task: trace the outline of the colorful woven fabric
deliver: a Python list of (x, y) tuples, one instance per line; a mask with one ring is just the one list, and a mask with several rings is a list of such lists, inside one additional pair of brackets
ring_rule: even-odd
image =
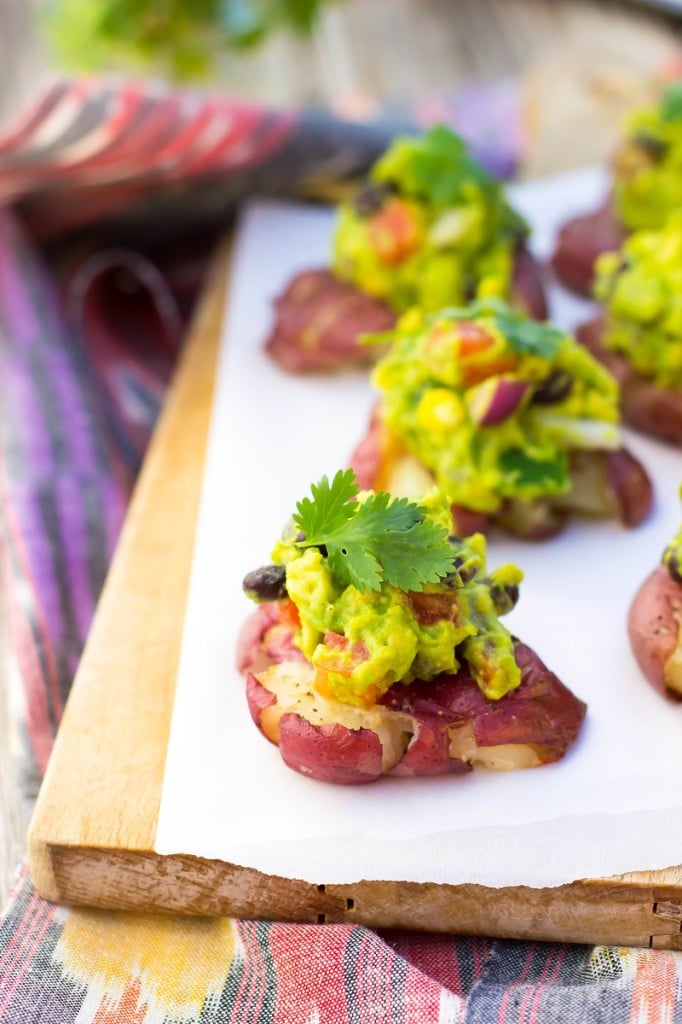
[[(29, 802), (43, 773), (136, 474), (174, 363), (216, 227), (228, 221), (238, 200), (253, 192), (328, 195), (368, 165), (385, 141), (385, 133), (315, 117), (271, 114), (216, 98), (94, 83), (56, 84), (12, 135), (0, 140), (0, 221), (1, 537), (10, 645), (21, 690), (24, 792)], [(650, 1022), (682, 1021), (682, 959), (676, 954), (371, 931), (344, 925), (307, 926), (224, 920), (189, 920), (60, 908), (39, 899), (23, 869), (0, 927), (0, 1020), (5, 1024), (152, 1024), (156, 1022), (320, 1022), (425, 1022)], [(483, 119), (480, 137), (491, 141)]]

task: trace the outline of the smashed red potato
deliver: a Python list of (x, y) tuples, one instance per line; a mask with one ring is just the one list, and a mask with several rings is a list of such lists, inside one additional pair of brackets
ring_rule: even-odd
[(247, 699), (253, 720), (264, 735), (279, 748), (282, 758), (290, 768), (318, 780), (346, 784), (368, 784), (387, 774), (402, 776), (460, 774), (481, 766), (493, 770), (511, 770), (538, 766), (561, 758), (578, 735), (586, 710), (585, 704), (575, 697), (526, 645), (516, 641), (514, 655), (523, 675), (519, 687), (498, 701), (487, 700), (464, 667), (455, 675), (442, 675), (428, 682), (395, 683), (376, 705), (364, 709), (325, 698), (314, 687), (315, 671), (292, 644), (292, 627), (280, 621), (277, 603), (262, 606), (248, 619), (239, 644), (239, 669), (247, 676)]
[(616, 220), (613, 213), (611, 197), (602, 206), (592, 213), (575, 217), (567, 222), (560, 230), (555, 251), (551, 259), (550, 264), (558, 280), (568, 289), (587, 298), (591, 297), (596, 259), (604, 253), (619, 250), (626, 236), (626, 231)]
[(340, 281), (328, 269), (306, 271), (296, 276), (274, 303), (275, 323), (271, 334), (266, 343), (266, 350), (284, 371), (296, 373), (318, 370), (327, 370), (369, 363), (380, 354), (375, 348), (361, 345), (358, 340), (363, 334), (387, 331), (395, 326), (397, 315), (384, 303), (367, 295), (353, 285)]
[(576, 337), (614, 376), (620, 385), (622, 415), (625, 422), (636, 429), (665, 441), (682, 445), (682, 391), (659, 387), (649, 380), (639, 375), (624, 356), (606, 347), (603, 343), (605, 318), (601, 315), (578, 328)]
[[(532, 540), (545, 540), (561, 532), (571, 514), (617, 518), (628, 528), (636, 526), (647, 517), (653, 502), (652, 485), (642, 465), (625, 448), (614, 451), (575, 451), (571, 461), (571, 490), (566, 494), (531, 502), (508, 500), (493, 516), (456, 505), (452, 506), (454, 531), (462, 535), (489, 531), (495, 524), (512, 535)], [(417, 458), (409, 453), (404, 444), (381, 420), (375, 411), (366, 435), (353, 454), (350, 463), (362, 488), (385, 490), (395, 495), (414, 498), (426, 492), (435, 483), (432, 474)]]
[[(295, 373), (338, 369), (367, 364), (376, 360), (382, 353), (381, 345), (364, 346), (360, 342), (361, 335), (390, 331), (396, 324), (397, 314), (383, 302), (366, 294), (353, 285), (339, 280), (329, 269), (317, 269), (299, 273), (274, 301), (275, 321), (265, 349), (284, 371)], [(520, 248), (516, 254), (511, 297), (512, 305), (534, 319), (545, 320), (548, 313), (540, 265), (526, 248)]]
[(638, 592), (630, 608), (628, 619), (628, 632), (633, 653), (644, 675), (654, 688), (665, 695), (678, 700), (682, 699), (682, 585), (672, 579), (665, 565), (660, 565), (648, 577)]

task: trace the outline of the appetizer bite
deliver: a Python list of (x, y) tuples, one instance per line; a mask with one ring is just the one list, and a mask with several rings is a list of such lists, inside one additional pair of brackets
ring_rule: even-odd
[(396, 315), (415, 305), (427, 311), (488, 296), (501, 296), (533, 317), (544, 319), (547, 314), (544, 290), (538, 266), (526, 247), (528, 228), (524, 220), (510, 207), (500, 183), (474, 161), (460, 137), (441, 125), (419, 138), (398, 138), (373, 168), (353, 199), (341, 205), (335, 237), (332, 270), (311, 270), (297, 276), (275, 303), (275, 325), (266, 347), (283, 369), (298, 371), (367, 362), (377, 354), (357, 341), (364, 334), (387, 330), (395, 324)]
[(261, 605), (242, 631), (238, 662), (247, 679), (247, 700), (255, 724), (278, 749), (288, 767), (323, 781), (352, 784), (373, 782), (383, 775), (433, 775), (465, 773), (478, 766), (499, 770), (532, 767), (561, 758), (577, 735), (587, 709), (526, 645), (512, 636), (497, 617), (515, 606), (522, 572), (510, 563), (487, 573), (485, 538), (451, 536), (449, 502), (435, 488), (418, 503), (380, 493), (360, 492), (351, 469), (312, 486), (312, 498), (304, 498), (273, 554), (273, 563), (246, 575), (243, 589)]
[(682, 210), (670, 216), (661, 229), (633, 232), (619, 251), (600, 255), (596, 265), (595, 296), (603, 303), (603, 313), (577, 331), (578, 339), (613, 373), (620, 385), (622, 416), (629, 425), (667, 441), (682, 444)]
[(665, 550), (660, 564), (643, 583), (631, 606), (628, 619), (628, 631), (633, 653), (645, 677), (653, 687), (666, 696), (678, 700), (682, 699), (682, 528)]
[(619, 424), (617, 383), (608, 371), (571, 337), (551, 325), (531, 322), (499, 300), (483, 300), (468, 306), (423, 316), (414, 311), (405, 315), (390, 338), (390, 349), (374, 370), (373, 379), (382, 394), (367, 435), (350, 460), (362, 487), (386, 490), (396, 495), (414, 498), (436, 483), (451, 501), (455, 533), (467, 533), (497, 525), (512, 534), (540, 540), (560, 532), (570, 514), (618, 518), (627, 526), (635, 526), (646, 517), (652, 502), (652, 486), (642, 465), (622, 447)]
[(604, 204), (595, 212), (572, 219), (561, 230), (552, 263), (556, 275), (565, 286), (578, 293), (587, 296), (591, 294), (595, 262), (602, 253), (618, 249), (629, 232), (644, 229), (659, 229), (670, 213), (682, 207), (682, 81), (677, 81), (666, 88), (659, 104), (633, 112), (626, 126), (626, 136), (614, 158), (612, 189)]

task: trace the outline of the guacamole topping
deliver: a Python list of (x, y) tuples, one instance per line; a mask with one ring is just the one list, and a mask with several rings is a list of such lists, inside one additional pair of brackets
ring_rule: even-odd
[[(403, 590), (383, 580), (376, 589), (366, 590), (342, 580), (325, 546), (308, 546), (293, 522), (273, 551), (273, 563), (285, 568), (286, 596), (280, 602), (282, 617), (295, 626), (295, 643), (316, 669), (316, 688), (324, 695), (355, 706), (371, 706), (396, 682), (408, 684), (416, 679), (428, 680), (443, 673), (455, 673), (465, 663), (484, 694), (494, 701), (519, 685), (521, 676), (514, 657), (512, 637), (497, 616), (513, 606), (523, 574), (515, 565), (506, 564), (487, 575), (485, 537), (477, 534), (465, 540), (447, 535), (452, 521), (448, 499), (434, 488), (416, 507), (423, 522), (437, 525), (448, 550), (448, 575), (417, 590)], [(356, 508), (360, 509), (372, 492), (360, 493)], [(405, 501), (386, 497), (388, 503)]]
[[(670, 541), (665, 550), (662, 557), (662, 562), (666, 567), (671, 578), (678, 583), (682, 584), (682, 524), (680, 529), (675, 537)], [(682, 499), (682, 487), (679, 494)]]
[(447, 309), (425, 317), (413, 310), (402, 317), (395, 331), (381, 337), (394, 343), (377, 365), (372, 379), (382, 393), (381, 414), (386, 424), (434, 475), (436, 482), (452, 502), (487, 514), (498, 511), (507, 498), (526, 500), (565, 493), (570, 488), (569, 455), (578, 449), (614, 449), (620, 446), (617, 384), (610, 373), (568, 335), (553, 326), (530, 321), (499, 300), (482, 300), (465, 308)]
[(414, 305), (432, 311), (450, 303), (463, 303), (480, 296), (509, 296), (515, 250), (529, 231), (524, 221), (507, 203), (501, 185), (471, 157), (463, 140), (444, 126), (434, 127), (421, 138), (398, 138), (371, 170), (368, 181), (353, 200), (340, 207), (334, 246), (333, 269), (337, 275), (401, 312)]
[(661, 227), (670, 211), (682, 208), (682, 79), (670, 85), (665, 91), (659, 104), (638, 110), (631, 115), (626, 125), (627, 137), (616, 156), (614, 179), (614, 197), (616, 212), (621, 223), (631, 230)]
[(619, 252), (605, 254), (598, 259), (596, 266), (595, 294), (604, 304), (606, 315), (606, 328), (603, 340), (608, 347), (624, 355), (639, 375), (652, 379), (659, 387), (682, 388), (682, 209), (672, 214), (661, 229), (635, 232), (628, 238)]

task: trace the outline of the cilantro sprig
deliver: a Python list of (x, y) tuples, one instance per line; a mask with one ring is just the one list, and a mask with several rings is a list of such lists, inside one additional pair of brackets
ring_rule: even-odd
[(565, 341), (564, 332), (548, 323), (531, 320), (510, 306), (502, 299), (490, 297), (477, 300), (465, 307), (448, 307), (436, 314), (432, 314), (426, 322), (431, 322), (446, 317), (456, 320), (468, 320), (487, 315), (491, 317), (495, 326), (507, 339), (511, 348), (520, 354), (536, 355), (548, 359), (553, 358)]
[(404, 591), (421, 591), (426, 583), (434, 583), (451, 573), (453, 568), (453, 553), (446, 528), (427, 518), (425, 510), (415, 503), (403, 498), (393, 498), (383, 491), (370, 495), (363, 502), (358, 501), (359, 486), (353, 470), (337, 471), (331, 483), (326, 476), (311, 487), (312, 498), (306, 497), (298, 502), (294, 522), (305, 537), (296, 543), (301, 548), (316, 547), (324, 548), (329, 568), (341, 582), (353, 585), (362, 592), (380, 590), (383, 582)]

